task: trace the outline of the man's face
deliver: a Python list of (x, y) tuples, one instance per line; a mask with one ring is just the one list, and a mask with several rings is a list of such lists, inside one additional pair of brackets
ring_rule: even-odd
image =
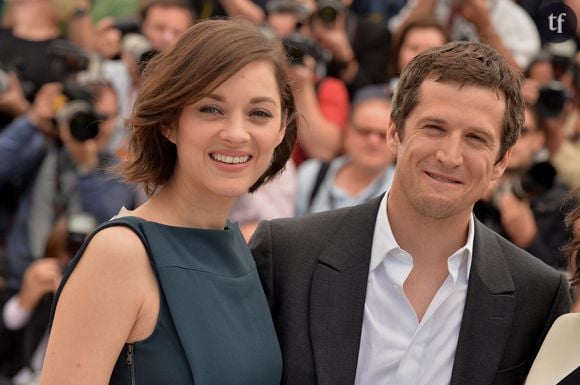
[(149, 10), (146, 17), (143, 21), (142, 28), (142, 33), (150, 40), (152, 47), (156, 50), (161, 51), (174, 44), (179, 37), (193, 22), (191, 15), (186, 9), (174, 6), (152, 6)]
[(95, 101), (94, 106), (95, 111), (101, 118), (99, 125), (99, 134), (97, 137), (97, 144), (100, 150), (105, 149), (109, 142), (114, 132), (118, 115), (117, 97), (115, 93), (112, 89), (106, 88), (97, 100)]
[(467, 85), (462, 86), (452, 83), (441, 83), (426, 79), (419, 88), (419, 102), (407, 117), (404, 127), (404, 138), (399, 138), (393, 123), (389, 124), (388, 145), (397, 158), (396, 173), (391, 192), (398, 205), (412, 211), (417, 215), (434, 219), (452, 219), (462, 217), (468, 218), (475, 202), (482, 196), (490, 181), (497, 179), (504, 171), (510, 156), (509, 151), (503, 159), (496, 164), (500, 146), (505, 107), (505, 98), (493, 91), (482, 87)]
[(393, 162), (393, 156), (387, 148), (386, 137), (390, 119), (390, 108), (387, 103), (380, 101), (368, 101), (362, 103), (355, 108), (350, 122), (347, 127), (345, 139), (345, 151), (351, 159), (353, 163), (370, 171), (379, 171), (383, 169)]
[(532, 166), (535, 160), (536, 154), (543, 148), (545, 141), (545, 136), (543, 131), (541, 131), (537, 125), (535, 117), (529, 108), (526, 108), (525, 113), (525, 125), (518, 140), (513, 147), (510, 161), (508, 165), (508, 170), (516, 172), (523, 172)]

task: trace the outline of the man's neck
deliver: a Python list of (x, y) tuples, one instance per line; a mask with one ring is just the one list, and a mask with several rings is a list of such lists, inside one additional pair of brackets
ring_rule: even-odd
[(14, 26), (12, 29), (13, 35), (23, 40), (36, 41), (42, 41), (52, 39), (59, 37), (60, 33), (58, 26), (44, 15), (39, 15), (38, 12), (33, 11), (27, 12), (21, 12), (24, 10), (19, 10), (14, 16)]
[(443, 219), (428, 217), (420, 213), (405, 199), (395, 192), (391, 191), (387, 201), (388, 220), (395, 238), (400, 247), (409, 253), (413, 258), (414, 264), (432, 264), (447, 263), (447, 259), (456, 251), (465, 244), (467, 237), (471, 212)]

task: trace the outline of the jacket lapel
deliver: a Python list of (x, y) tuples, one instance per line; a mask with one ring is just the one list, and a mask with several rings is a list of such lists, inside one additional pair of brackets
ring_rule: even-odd
[(492, 232), (476, 220), (473, 259), (466, 301), (452, 374), (451, 385), (488, 385), (492, 383), (499, 365), (513, 314), (515, 304), (514, 287), (508, 268), (496, 239)]
[(333, 238), (328, 240), (328, 245), (320, 256), (312, 281), (309, 321), (318, 385), (328, 385), (353, 384), (355, 378), (360, 340), (371, 250), (377, 212), (382, 196), (365, 204), (355, 207), (348, 212), (345, 222)]

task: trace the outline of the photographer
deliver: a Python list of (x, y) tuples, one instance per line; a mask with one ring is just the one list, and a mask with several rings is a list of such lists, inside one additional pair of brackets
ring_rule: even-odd
[(293, 2), (283, 1), (272, 1), (268, 7), (268, 24), (272, 33), (281, 39), (289, 60), (290, 65), (289, 72), (293, 85), (292, 89), (300, 119), (298, 134), (299, 145), (293, 155), (293, 159), (298, 166), (304, 159), (313, 158), (330, 161), (340, 152), (342, 144), (342, 131), (347, 119), (349, 107), (349, 97), (345, 84), (339, 79), (325, 75), (325, 56), (321, 47), (309, 34), (306, 23), (309, 13), (307, 9)]
[(56, 83), (50, 83), (41, 88), (29, 112), (15, 120), (0, 135), (0, 188), (11, 179), (17, 178), (22, 181), (23, 191), (17, 206), (14, 222), (7, 235), (6, 251), (9, 264), (8, 289), (18, 289), (24, 271), (29, 264), (42, 255), (47, 236), (56, 217), (62, 213), (87, 212), (94, 216), (99, 223), (109, 219), (123, 206), (132, 207), (135, 202), (135, 191), (133, 187), (112, 179), (104, 169), (117, 161), (106, 149), (112, 134), (117, 113), (117, 98), (110, 85), (100, 83), (87, 85), (85, 91), (64, 88), (69, 97), (88, 93), (90, 97), (84, 100), (71, 100), (63, 106), (63, 85)]
[(453, 41), (466, 40), (477, 40), (487, 43), (498, 51), (516, 68), (524, 69), (540, 49), (540, 39), (538, 31), (534, 22), (524, 9), (514, 1), (508, 0), (408, 0), (404, 8), (388, 22), (393, 35), (397, 36), (406, 22), (433, 17), (442, 25), (447, 27), (447, 31)]
[(328, 66), (328, 75), (336, 77), (344, 81), (348, 88), (351, 98), (357, 90), (366, 85), (386, 82), (386, 76), (389, 57), (391, 37), (387, 24), (383, 22), (376, 22), (369, 19), (359, 18), (355, 13), (349, 12), (350, 0), (318, 0), (316, 9), (312, 14), (311, 26), (313, 35), (327, 49), (332, 53), (332, 60)]
[(102, 66), (102, 76), (111, 83), (118, 95), (120, 104), (119, 119), (115, 136), (112, 145), (113, 150), (122, 142), (125, 134), (122, 122), (131, 112), (138, 91), (139, 83), (136, 67), (151, 57), (142, 55), (147, 52), (160, 52), (171, 46), (184, 31), (192, 25), (196, 15), (186, 0), (152, 0), (144, 3), (140, 11), (140, 19), (102, 19), (97, 27), (97, 41), (96, 46), (100, 48), (100, 53), (104, 59)]
[(576, 53), (576, 45), (571, 41), (567, 43), (549, 44), (546, 51), (536, 57), (526, 72), (528, 78), (526, 82), (526, 96), (529, 102), (535, 105), (541, 117), (540, 124), (546, 132), (546, 146), (549, 152), (550, 159), (562, 180), (572, 188), (580, 188), (580, 138), (580, 117), (578, 92), (580, 88), (580, 75), (575, 57)]
[(475, 203), (474, 214), (486, 225), (551, 266), (562, 271), (566, 269), (567, 261), (561, 249), (569, 237), (564, 225), (565, 210), (562, 206), (568, 191), (568, 187), (558, 182), (556, 170), (550, 163), (539, 159), (545, 144), (545, 133), (540, 128), (532, 107), (526, 107), (525, 116), (525, 125), (518, 140), (513, 148), (508, 167), (502, 179), (491, 184), (483, 199)]

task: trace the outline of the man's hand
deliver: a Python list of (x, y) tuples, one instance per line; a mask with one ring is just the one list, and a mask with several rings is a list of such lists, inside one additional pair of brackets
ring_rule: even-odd
[(72, 159), (78, 171), (82, 173), (87, 173), (95, 169), (98, 165), (98, 155), (99, 151), (97, 141), (94, 139), (90, 139), (83, 141), (76, 140), (71, 134), (70, 129), (67, 124), (61, 124), (59, 128), (60, 137)]
[(24, 113), (29, 109), (30, 105), (25, 96), (17, 76), (15, 73), (10, 73), (8, 77), (9, 83), (9, 88), (4, 92), (0, 94), (0, 112), (8, 115), (12, 117), (16, 117)]
[(32, 263), (24, 273), (23, 282), (18, 295), (19, 303), (22, 309), (30, 311), (34, 309), (42, 297), (49, 293), (55, 293), (59, 285), (62, 278), (61, 266), (56, 258), (43, 258)]
[(319, 18), (314, 18), (312, 22), (312, 30), (314, 35), (321, 43), (325, 47), (332, 52), (334, 59), (343, 62), (348, 62), (354, 59), (354, 53), (346, 31), (346, 15), (344, 12), (338, 14), (334, 23), (331, 25), (324, 24)]
[(56, 131), (53, 123), (58, 107), (58, 98), (62, 97), (62, 86), (58, 83), (47, 83), (39, 90), (31, 107), (28, 113), (29, 120), (45, 134), (52, 137), (56, 136)]
[(493, 28), (490, 18), (490, 10), (486, 0), (462, 0), (459, 4), (460, 11), (463, 17), (474, 25), (479, 35), (485, 40), (491, 32), (492, 34)]
[(508, 191), (505, 191), (500, 193), (497, 199), (497, 206), (500, 211), (502, 224), (506, 232), (514, 243), (521, 248), (525, 248), (529, 247), (536, 237), (538, 231), (536, 222), (533, 214), (529, 206), (528, 202), (520, 200), (512, 193)]

